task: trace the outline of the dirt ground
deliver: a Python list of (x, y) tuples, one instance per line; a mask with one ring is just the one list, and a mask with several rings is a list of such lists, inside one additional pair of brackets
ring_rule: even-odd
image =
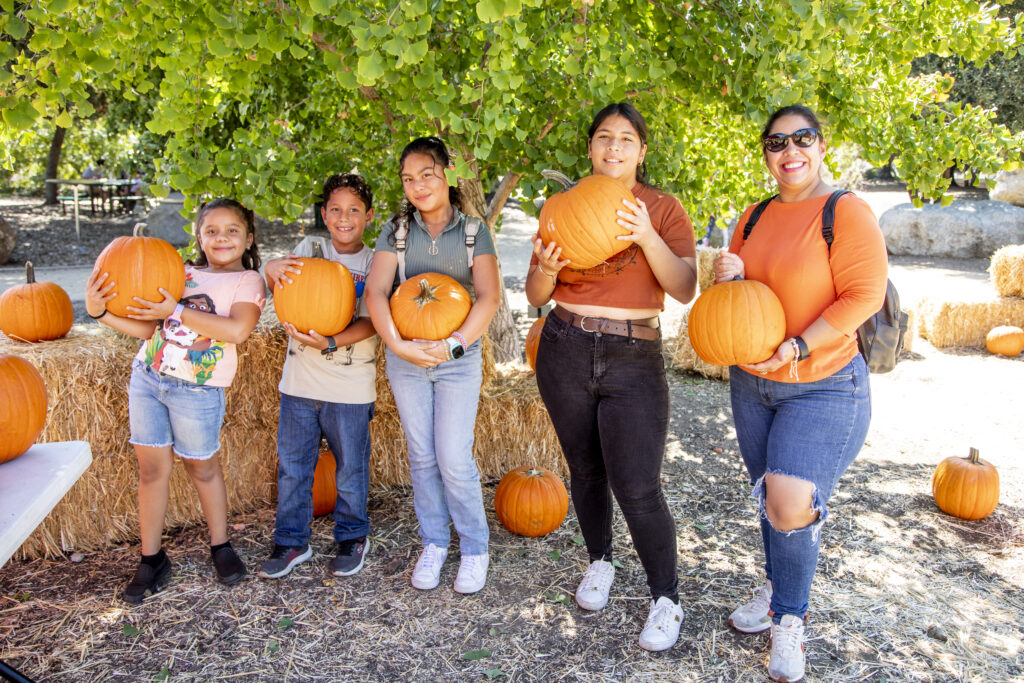
[[(673, 412), (664, 468), (664, 491), (675, 516), (684, 619), (679, 644), (665, 653), (646, 653), (635, 644), (648, 609), (644, 576), (620, 515), (616, 517), (618, 571), (609, 607), (598, 614), (580, 611), (571, 598), (587, 559), (572, 510), (560, 529), (539, 540), (512, 536), (497, 523), (491, 504), (496, 481), (484, 484), (492, 536), (490, 581), (476, 597), (452, 592), (457, 553), (449, 557), (439, 589), (424, 593), (409, 587), (409, 575), (419, 547), (409, 489), (374, 490), (371, 496), (372, 547), (366, 568), (353, 578), (333, 578), (323, 571), (333, 551), (328, 520), (314, 521), (315, 558), (278, 582), (254, 578), (228, 590), (214, 582), (202, 529), (169, 530), (165, 541), (176, 571), (170, 588), (134, 609), (116, 598), (137, 562), (138, 546), (128, 544), (100, 553), (49, 560), (13, 561), (0, 570), (0, 658), (40, 681), (182, 680), (297, 681), (473, 680), (556, 681), (764, 681), (768, 637), (738, 635), (727, 626), (727, 615), (762, 578), (756, 510), (737, 449), (725, 383), (669, 370)], [(1024, 681), (1024, 391), (1024, 358), (996, 358), (978, 349), (939, 350), (916, 338), (912, 349), (891, 374), (871, 376), (875, 412), (867, 443), (830, 502), (831, 513), (811, 601), (807, 648), (809, 681)], [(931, 498), (930, 475), (941, 458), (965, 454), (972, 445), (1000, 469), (1000, 507), (986, 520), (966, 523), (939, 512)], [(13, 210), (3, 203), (0, 212), (17, 225), (27, 225), (36, 247), (20, 246), (14, 258), (88, 264), (123, 225), (100, 220), (82, 230), (98, 236), (79, 247), (53, 236), (63, 231), (50, 209)], [(892, 279), (911, 297), (962, 288), (965, 281), (984, 281), (986, 263), (893, 258)], [(264, 558), (272, 541), (272, 509), (232, 517), (234, 544), (253, 571)], [(281, 254), (297, 240), (265, 231), (260, 245), (278, 240)]]

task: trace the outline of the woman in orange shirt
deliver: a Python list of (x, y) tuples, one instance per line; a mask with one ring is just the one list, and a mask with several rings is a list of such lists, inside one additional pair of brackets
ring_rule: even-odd
[(820, 546), (821, 527), (828, 515), (827, 502), (837, 482), (859, 452), (868, 431), (871, 410), (867, 366), (857, 347), (856, 329), (882, 306), (886, 287), (887, 257), (883, 238), (871, 209), (853, 194), (842, 197), (835, 206), (834, 240), (830, 249), (821, 234), (824, 204), (834, 189), (821, 179), (820, 168), (827, 148), (817, 116), (809, 108), (795, 104), (773, 113), (761, 134), (765, 163), (777, 182), (779, 193), (767, 206), (746, 240), (742, 229), (755, 206), (748, 207), (739, 220), (728, 251), (715, 261), (715, 273), (718, 283), (739, 277), (764, 282), (778, 295), (785, 311), (787, 336), (771, 357), (757, 364), (733, 367), (729, 373), (732, 407), (740, 449), (759, 503), (767, 582), (756, 590), (752, 601), (736, 609), (728, 619), (734, 628), (747, 634), (771, 630), (771, 652), (767, 671), (774, 680), (799, 681), (805, 673), (803, 643), (805, 619)]

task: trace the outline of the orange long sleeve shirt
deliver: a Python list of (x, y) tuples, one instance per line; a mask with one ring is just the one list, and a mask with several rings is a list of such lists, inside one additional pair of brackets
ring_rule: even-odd
[[(836, 205), (834, 233), (831, 254), (820, 232), (826, 196), (791, 203), (771, 202), (753, 228), (749, 238), (744, 242), (743, 229), (755, 205), (748, 207), (737, 223), (729, 249), (744, 261), (745, 278), (766, 283), (781, 301), (786, 316), (786, 337), (799, 336), (820, 316), (844, 335), (835, 341), (814, 349), (809, 358), (799, 362), (799, 382), (811, 382), (827, 377), (844, 367), (858, 352), (856, 329), (880, 308), (884, 300), (887, 277), (887, 255), (884, 240), (873, 212), (863, 200), (853, 195), (843, 196)], [(794, 382), (787, 365), (767, 375), (769, 379), (782, 382)]]

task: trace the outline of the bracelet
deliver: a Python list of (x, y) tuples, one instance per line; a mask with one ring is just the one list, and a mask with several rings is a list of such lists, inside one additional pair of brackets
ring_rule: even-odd
[(462, 345), (464, 349), (468, 349), (469, 345), (463, 335), (457, 331), (453, 331), (451, 336), (458, 340), (461, 345)]
[(94, 316), (91, 314), (86, 310), (87, 315), (94, 320), (98, 320), (104, 317), (109, 312), (106, 308), (100, 315), (96, 316)]
[(798, 358), (800, 360), (804, 360), (810, 356), (810, 352), (808, 347), (806, 343), (801, 336), (797, 336), (793, 338), (799, 349)]
[(551, 273), (547, 273), (539, 263), (537, 265), (537, 269), (544, 275), (551, 278), (553, 281), (557, 282), (557, 272), (553, 274)]
[(794, 350), (794, 355), (790, 363), (790, 368), (789, 377), (799, 381), (798, 370), (797, 364), (800, 358), (800, 349), (799, 344), (795, 338), (790, 338), (789, 341)]

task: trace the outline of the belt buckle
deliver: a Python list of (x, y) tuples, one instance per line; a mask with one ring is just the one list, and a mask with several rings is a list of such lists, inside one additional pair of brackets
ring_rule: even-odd
[[(585, 326), (585, 320), (589, 318), (593, 319), (597, 321), (602, 319), (591, 316), (587, 316), (583, 315), (585, 316), (580, 316), (580, 321), (579, 325), (580, 329), (588, 333), (595, 334), (599, 332), (599, 329), (592, 330), (588, 330)], [(598, 322), (598, 329), (600, 325)]]

